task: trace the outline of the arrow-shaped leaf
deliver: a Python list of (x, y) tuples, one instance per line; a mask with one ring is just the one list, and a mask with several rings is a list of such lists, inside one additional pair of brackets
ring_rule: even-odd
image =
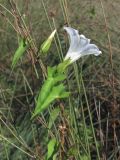
[(44, 83), (39, 94), (35, 110), (33, 115), (32, 118), (39, 114), (46, 109), (47, 109), (50, 104), (50, 103), (59, 98), (65, 98), (69, 96), (69, 92), (67, 92), (66, 93), (65, 88), (63, 84), (57, 84), (66, 78), (65, 74), (63, 73), (61, 73), (57, 72), (57, 68), (56, 67), (50, 68), (49, 66), (48, 71), (48, 77), (46, 81)]

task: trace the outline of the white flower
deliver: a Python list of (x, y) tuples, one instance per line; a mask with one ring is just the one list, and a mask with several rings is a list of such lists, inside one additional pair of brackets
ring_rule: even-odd
[(83, 35), (79, 35), (78, 31), (70, 27), (64, 27), (64, 28), (67, 32), (69, 34), (70, 40), (70, 46), (68, 51), (66, 55), (64, 60), (70, 59), (70, 62), (74, 62), (80, 58), (81, 57), (87, 55), (94, 54), (96, 56), (100, 55), (102, 53), (95, 44), (90, 44), (90, 39), (88, 39)]

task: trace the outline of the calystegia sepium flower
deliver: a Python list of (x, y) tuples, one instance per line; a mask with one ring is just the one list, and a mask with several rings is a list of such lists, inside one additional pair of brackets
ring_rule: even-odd
[(90, 44), (90, 39), (86, 38), (85, 36), (81, 34), (82, 35), (79, 35), (78, 30), (76, 30), (70, 27), (64, 27), (64, 28), (67, 32), (69, 36), (70, 42), (70, 46), (66, 55), (64, 59), (65, 60), (66, 60), (70, 59), (70, 63), (72, 63), (79, 59), (79, 58), (83, 56), (92, 54), (96, 56), (100, 55), (102, 53), (95, 44)]

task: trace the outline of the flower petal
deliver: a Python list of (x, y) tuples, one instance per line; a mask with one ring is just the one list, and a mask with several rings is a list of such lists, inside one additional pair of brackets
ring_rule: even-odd
[(64, 28), (67, 32), (69, 36), (70, 40), (70, 46), (69, 50), (73, 49), (72, 50), (72, 52), (75, 48), (76, 50), (77, 45), (78, 47), (79, 41), (79, 35), (78, 31), (70, 27), (64, 27)]
[(102, 53), (95, 44), (89, 44), (87, 45), (83, 48), (81, 50), (81, 56), (93, 54), (96, 56), (100, 55)]
[(90, 43), (90, 39), (86, 38), (85, 36), (81, 34), (79, 37), (80, 41), (79, 39), (79, 45), (81, 48)]

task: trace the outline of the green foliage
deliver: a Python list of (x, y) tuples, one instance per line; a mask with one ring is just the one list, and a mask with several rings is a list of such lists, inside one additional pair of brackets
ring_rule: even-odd
[(57, 99), (61, 98), (65, 98), (69, 96), (69, 92), (67, 92), (66, 93), (65, 88), (63, 84), (59, 84), (59, 82), (63, 81), (66, 77), (64, 73), (60, 72), (57, 72), (57, 68), (56, 66), (54, 67), (48, 67), (48, 75), (47, 79), (44, 83), (40, 91), (38, 98), (36, 107), (33, 116), (32, 114), (32, 118), (33, 118), (37, 115), (41, 113), (43, 111), (48, 107), (50, 103)]
[(27, 49), (28, 48), (28, 44), (26, 40), (27, 39), (22, 39), (19, 44), (19, 46), (14, 55), (12, 62), (12, 68), (14, 68), (18, 61), (22, 56)]
[(56, 155), (56, 153), (58, 148), (58, 144), (56, 139), (54, 138), (51, 140), (50, 140), (47, 147), (48, 147), (47, 157), (46, 160), (56, 160), (57, 153)]
[(44, 44), (41, 45), (41, 50), (43, 53), (47, 53), (52, 43), (54, 36), (56, 32), (56, 30), (54, 30), (50, 35), (46, 41), (42, 43)]

